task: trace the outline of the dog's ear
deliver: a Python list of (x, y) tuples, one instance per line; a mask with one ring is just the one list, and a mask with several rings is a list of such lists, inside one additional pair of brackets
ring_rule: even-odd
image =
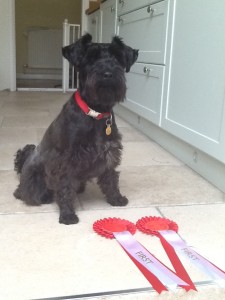
[(92, 37), (91, 35), (87, 33), (88, 34), (83, 35), (78, 41), (68, 46), (62, 48), (62, 53), (65, 58), (73, 65), (78, 68), (79, 68), (80, 63), (88, 48), (91, 45)]
[(126, 55), (126, 72), (129, 72), (131, 67), (136, 61), (138, 57), (138, 51), (140, 50), (134, 49), (130, 48), (132, 47), (126, 46), (126, 51), (125, 49)]
[(114, 36), (111, 43), (111, 48), (118, 60), (124, 67), (127, 73), (128, 72), (129, 72), (132, 65), (134, 64), (138, 57), (138, 51), (140, 50), (133, 49), (130, 47), (124, 44), (121, 38), (117, 36)]

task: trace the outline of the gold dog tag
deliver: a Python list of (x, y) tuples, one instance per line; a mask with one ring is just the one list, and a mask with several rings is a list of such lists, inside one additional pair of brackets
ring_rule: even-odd
[(105, 125), (106, 123), (107, 128), (106, 126), (106, 131), (105, 131), (107, 136), (109, 136), (111, 134), (112, 130), (111, 128), (112, 124), (112, 115), (109, 116), (111, 117), (107, 119)]
[(110, 135), (112, 130), (111, 129), (111, 125), (109, 123), (106, 128), (106, 135)]

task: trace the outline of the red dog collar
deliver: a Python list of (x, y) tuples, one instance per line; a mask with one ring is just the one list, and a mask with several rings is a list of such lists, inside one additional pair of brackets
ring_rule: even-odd
[(90, 116), (95, 119), (99, 120), (104, 118), (108, 118), (112, 115), (111, 114), (110, 112), (102, 113), (97, 112), (90, 108), (84, 101), (81, 97), (79, 92), (78, 90), (74, 93), (74, 97), (75, 101), (81, 109), (86, 115)]

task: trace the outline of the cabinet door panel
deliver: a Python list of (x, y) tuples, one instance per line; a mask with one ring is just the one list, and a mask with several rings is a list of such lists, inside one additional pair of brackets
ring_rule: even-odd
[(117, 1), (115, 0), (109, 0), (101, 4), (101, 21), (102, 27), (101, 38), (101, 42), (106, 43), (110, 43), (112, 39), (112, 38), (116, 33), (116, 19)]
[(162, 87), (163, 81), (164, 67), (147, 64), (136, 63), (131, 69), (130, 73), (127, 74), (127, 95), (126, 100), (123, 105), (136, 113), (141, 116), (147, 119), (156, 124), (160, 124), (160, 118), (162, 95)]
[(124, 40), (124, 42), (134, 48), (139, 49), (139, 54), (138, 61), (141, 62), (164, 64), (165, 62), (165, 47), (166, 41), (168, 1), (162, 1), (135, 11), (124, 15), (118, 18), (118, 33)]
[(118, 15), (121, 15), (133, 10), (135, 10), (142, 7), (146, 6), (155, 2), (157, 1), (153, 0), (122, 0), (118, 0)]
[(219, 0), (211, 1), (207, 1), (207, 5), (202, 6), (201, 1), (189, 0), (178, 0), (176, 4), (174, 23), (173, 42), (171, 57), (171, 66), (166, 75), (168, 79), (168, 94), (165, 93), (165, 99), (163, 107), (163, 111), (162, 124), (163, 128), (194, 146), (222, 161), (225, 162), (225, 155), (224, 151), (225, 141), (225, 53), (225, 33), (224, 35), (225, 21), (224, 15), (225, 7), (225, 2)]

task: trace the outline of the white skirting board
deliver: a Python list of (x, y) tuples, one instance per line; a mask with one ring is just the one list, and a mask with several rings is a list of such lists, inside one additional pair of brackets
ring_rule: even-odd
[(31, 79), (36, 80), (34, 79), (39, 80), (62, 80), (62, 74), (46, 74), (48, 73), (43, 74), (39, 73), (41, 74), (35, 73), (37, 74), (31, 74), (25, 73), (27, 74), (21, 73), (17, 73), (16, 78), (19, 79), (27, 79), (27, 80)]
[(225, 165), (217, 160), (196, 148), (188, 144), (167, 132), (159, 127), (148, 121), (139, 116), (128, 109), (119, 104), (113, 109), (117, 115), (122, 118), (156, 142), (165, 149), (186, 164), (191, 168), (198, 173), (203, 177), (222, 191), (225, 192)]

